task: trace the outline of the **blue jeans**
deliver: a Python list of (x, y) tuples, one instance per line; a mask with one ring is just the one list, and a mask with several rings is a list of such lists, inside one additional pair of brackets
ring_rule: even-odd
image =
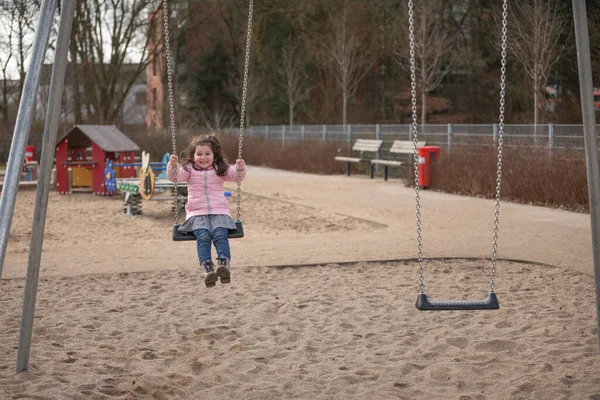
[(213, 242), (217, 253), (217, 257), (231, 259), (230, 251), (230, 247), (227, 235), (228, 231), (226, 228), (217, 228), (213, 230), (212, 234), (206, 229), (198, 229), (191, 232), (196, 236), (198, 257), (201, 263), (212, 260), (211, 253), (211, 242)]

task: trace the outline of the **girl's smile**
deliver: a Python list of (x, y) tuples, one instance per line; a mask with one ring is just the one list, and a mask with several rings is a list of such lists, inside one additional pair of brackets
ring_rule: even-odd
[(198, 145), (195, 150), (194, 160), (195, 166), (201, 168), (205, 169), (211, 167), (214, 162), (214, 155), (212, 150), (210, 146)]

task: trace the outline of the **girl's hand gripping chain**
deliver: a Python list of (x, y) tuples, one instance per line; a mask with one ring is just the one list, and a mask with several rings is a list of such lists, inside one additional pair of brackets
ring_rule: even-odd
[(241, 171), (245, 169), (246, 165), (244, 160), (242, 159), (237, 159), (236, 162), (236, 169), (239, 171)]

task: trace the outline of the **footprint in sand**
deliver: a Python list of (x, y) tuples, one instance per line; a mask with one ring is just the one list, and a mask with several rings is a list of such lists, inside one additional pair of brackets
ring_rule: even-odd
[(464, 337), (451, 337), (447, 339), (446, 338), (446, 343), (459, 348), (461, 349), (465, 349), (469, 343), (469, 342), (468, 338)]
[(153, 351), (149, 351), (142, 354), (142, 358), (145, 360), (153, 360), (158, 358), (158, 357)]
[(99, 322), (93, 322), (95, 323), (83, 325), (82, 328), (83, 328), (89, 331), (94, 331), (99, 329), (101, 325)]
[(489, 341), (478, 343), (474, 346), (477, 351), (492, 352), (506, 351), (514, 349), (516, 347), (516, 343), (514, 341), (504, 340), (493, 340)]

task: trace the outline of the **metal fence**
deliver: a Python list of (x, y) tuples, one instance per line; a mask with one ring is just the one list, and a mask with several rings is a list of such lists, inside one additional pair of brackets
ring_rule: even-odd
[[(260, 138), (272, 141), (279, 141), (283, 144), (310, 141), (331, 141), (343, 143), (349, 150), (356, 139), (380, 139), (387, 143), (396, 140), (413, 140), (412, 124), (394, 125), (377, 125), (297, 125), (293, 126), (277, 125), (252, 126), (246, 129), (246, 134), (254, 138)], [(507, 125), (503, 129), (504, 146), (526, 146), (551, 149), (584, 149), (583, 125), (564, 125), (558, 124), (536, 125)], [(439, 145), (449, 149), (455, 146), (486, 146), (495, 144), (498, 137), (498, 124), (467, 125), (463, 124), (432, 124), (423, 126), (418, 126), (417, 131), (419, 141), (425, 141), (430, 145)], [(600, 125), (596, 125), (596, 135), (600, 134)]]

